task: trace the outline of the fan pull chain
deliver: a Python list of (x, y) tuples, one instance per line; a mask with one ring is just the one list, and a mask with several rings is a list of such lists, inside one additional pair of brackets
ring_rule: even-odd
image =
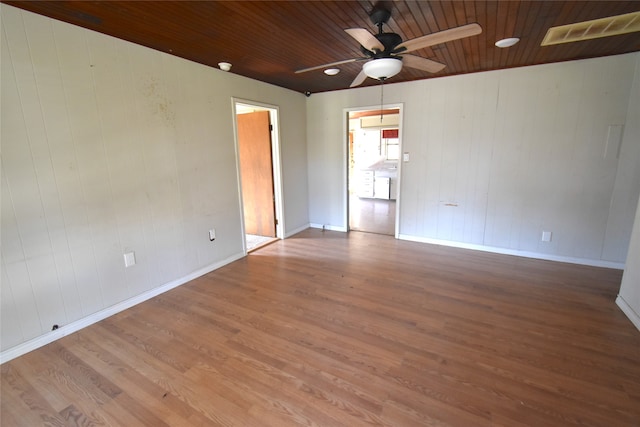
[(380, 107), (381, 105), (380, 112), (380, 121), (382, 124), (383, 118), (383, 93), (384, 79), (381, 79), (381, 90)]

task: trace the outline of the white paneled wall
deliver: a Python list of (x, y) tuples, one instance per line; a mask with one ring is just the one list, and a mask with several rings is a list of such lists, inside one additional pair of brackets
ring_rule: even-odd
[[(640, 329), (640, 201), (635, 208), (633, 198), (628, 196), (627, 188), (637, 186), (640, 181), (640, 166), (638, 162), (640, 155), (640, 55), (636, 56), (636, 73), (630, 97), (626, 123), (623, 135), (623, 145), (620, 151), (620, 165), (616, 181), (616, 187), (612, 201), (612, 206), (617, 207), (616, 214), (610, 216), (607, 232), (608, 236), (616, 236), (615, 239), (629, 242), (626, 266), (623, 277), (617, 303), (638, 329)], [(612, 245), (607, 245), (604, 249), (605, 254), (611, 252), (616, 253), (621, 250)], [(633, 224), (633, 230), (630, 236), (624, 233), (630, 224)], [(613, 241), (614, 237), (607, 240)]]
[[(279, 106), (281, 119), (280, 134), (287, 232), (308, 224), (307, 193), (306, 155), (303, 95), (176, 58), (169, 55), (3, 5), (1, 43), (2, 240), (1, 345), (4, 351), (50, 332), (54, 323), (62, 326), (81, 321), (118, 304), (242, 256), (241, 223), (231, 101), (233, 96)], [(135, 251), (136, 265), (125, 269), (123, 253)], [(215, 226), (218, 238), (211, 244), (207, 232)]]
[[(609, 127), (624, 129), (638, 54), (610, 57), (395, 84), (384, 84), (384, 103), (403, 103), (403, 151), (410, 153), (410, 162), (402, 164), (399, 209), (400, 233), (402, 238), (488, 249), (572, 261), (621, 266), (625, 262), (628, 239), (633, 221), (625, 210), (629, 203), (637, 203), (640, 183), (623, 177), (638, 176), (640, 157), (632, 155), (622, 161), (617, 153), (636, 153), (637, 139), (626, 138), (608, 141)], [(352, 90), (318, 94), (309, 98), (307, 109), (307, 139), (310, 170), (310, 223), (343, 227), (344, 189), (343, 129), (340, 118), (345, 108), (375, 107), (379, 105), (380, 87), (369, 87)], [(552, 231), (551, 242), (541, 242), (542, 231)], [(614, 193), (621, 202), (612, 203)]]
[(636, 327), (640, 330), (640, 202), (635, 213), (635, 222), (631, 236), (627, 264), (623, 276), (619, 294), (616, 302), (623, 311)]
[[(629, 97), (629, 104), (625, 124), (622, 128), (622, 143), (620, 147), (616, 147), (613, 143), (608, 146), (608, 152), (612, 155), (618, 154), (619, 162), (614, 190), (611, 202), (611, 209), (607, 224), (605, 243), (603, 247), (603, 259), (624, 259), (630, 240), (629, 230), (634, 222), (634, 214), (638, 199), (638, 185), (640, 181), (640, 125), (640, 55), (636, 55), (634, 80)], [(640, 259), (630, 260), (636, 264), (640, 264)], [(640, 305), (636, 308), (640, 313)]]

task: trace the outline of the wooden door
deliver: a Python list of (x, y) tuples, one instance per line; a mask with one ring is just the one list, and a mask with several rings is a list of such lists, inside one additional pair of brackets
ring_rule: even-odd
[(240, 168), (246, 233), (263, 236), (276, 237), (274, 191), (271, 139), (269, 111), (260, 111), (251, 113), (237, 115), (238, 140), (240, 161)]

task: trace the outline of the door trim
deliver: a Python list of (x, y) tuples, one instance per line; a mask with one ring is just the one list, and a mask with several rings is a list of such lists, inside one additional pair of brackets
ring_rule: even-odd
[(349, 170), (349, 113), (353, 112), (377, 110), (395, 109), (399, 109), (399, 136), (398, 134), (400, 158), (398, 162), (397, 177), (396, 200), (396, 209), (394, 238), (398, 239), (400, 232), (401, 192), (403, 158), (403, 103), (398, 103), (394, 104), (388, 104), (372, 106), (343, 108), (343, 172), (343, 203), (344, 207), (343, 218), (346, 232), (350, 231), (349, 220), (349, 184), (348, 180)]
[(271, 132), (272, 152), (272, 163), (274, 187), (276, 229), (276, 238), (280, 239), (284, 239), (285, 222), (284, 217), (283, 192), (282, 171), (281, 169), (279, 107), (274, 105), (259, 102), (235, 97), (231, 98), (236, 162), (236, 170), (238, 186), (238, 191), (243, 249), (244, 254), (247, 255), (247, 248), (245, 236), (245, 230), (244, 209), (242, 193), (242, 186), (239, 159), (239, 148), (237, 122), (238, 106), (243, 106), (260, 110), (265, 110), (269, 111), (272, 128)]

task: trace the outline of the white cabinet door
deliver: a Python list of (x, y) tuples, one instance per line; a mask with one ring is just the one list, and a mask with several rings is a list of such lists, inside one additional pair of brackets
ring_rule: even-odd
[(384, 199), (388, 200), (390, 197), (390, 178), (386, 177), (376, 177), (374, 181), (374, 197), (380, 199)]

